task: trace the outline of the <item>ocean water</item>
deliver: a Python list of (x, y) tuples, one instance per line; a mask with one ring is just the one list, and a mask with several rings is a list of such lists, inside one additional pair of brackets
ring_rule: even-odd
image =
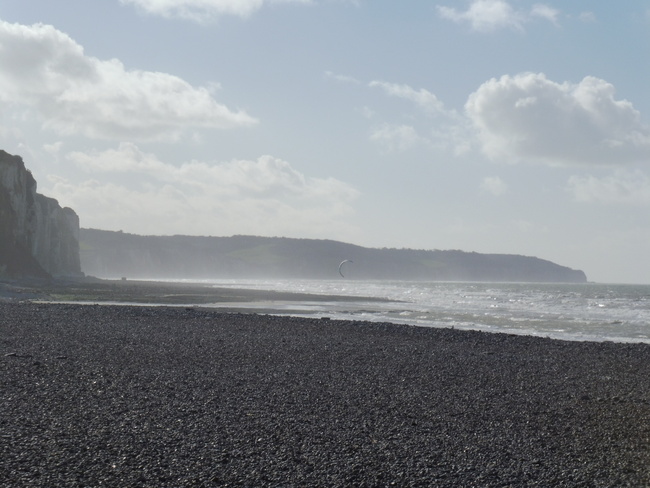
[[(337, 319), (392, 322), (427, 327), (442, 327), (512, 333), (580, 341), (650, 342), (650, 285), (487, 283), (377, 281), (340, 280), (212, 280), (206, 283), (216, 287), (224, 287), (309, 293), (332, 296), (332, 301), (278, 302), (252, 303), (250, 308), (271, 309), (276, 313), (287, 315), (327, 317)], [(381, 298), (389, 301), (381, 302), (363, 299), (366, 297)], [(336, 300), (336, 296), (359, 298), (354, 300)], [(215, 307), (227, 307), (233, 304), (214, 304)]]

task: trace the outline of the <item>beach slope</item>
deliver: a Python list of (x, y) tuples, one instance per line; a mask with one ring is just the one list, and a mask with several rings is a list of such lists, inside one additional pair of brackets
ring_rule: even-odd
[(466, 486), (647, 486), (650, 482), (650, 345), (643, 344), (585, 343), (447, 329), (429, 329), (397, 325), (216, 312), (195, 307), (144, 307), (0, 302), (0, 486)]

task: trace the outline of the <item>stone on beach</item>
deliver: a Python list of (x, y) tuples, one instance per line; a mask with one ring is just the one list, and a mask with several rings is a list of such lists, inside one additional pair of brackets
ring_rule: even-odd
[(0, 485), (26, 486), (390, 486), (647, 486), (650, 482), (650, 345), (644, 344), (584, 343), (446, 329), (429, 329), (389, 324), (223, 313), (197, 308), (141, 307), (19, 303), (0, 303), (0, 424)]

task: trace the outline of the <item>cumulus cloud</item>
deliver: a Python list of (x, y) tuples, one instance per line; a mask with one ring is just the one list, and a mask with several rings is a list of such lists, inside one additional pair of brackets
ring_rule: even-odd
[(525, 23), (534, 18), (542, 18), (556, 24), (559, 13), (558, 11), (544, 4), (535, 4), (529, 12), (514, 9), (506, 0), (474, 0), (466, 11), (460, 11), (454, 8), (443, 6), (436, 7), (441, 17), (459, 23), (468, 23), (473, 30), (480, 32), (489, 32), (504, 28), (509, 28), (523, 31)]
[(485, 154), (493, 160), (512, 162), (538, 162), (554, 165), (596, 164), (609, 165), (636, 162), (650, 162), (650, 128), (642, 123), (639, 113), (629, 101), (616, 99), (614, 86), (596, 77), (586, 77), (579, 83), (557, 83), (547, 79), (543, 74), (527, 73), (514, 76), (504, 76), (499, 79), (492, 79), (481, 85), (478, 90), (470, 95), (465, 106), (467, 114), (478, 132), (480, 143)]
[(464, 115), (446, 107), (435, 94), (425, 89), (415, 89), (407, 85), (373, 80), (368, 86), (381, 88), (384, 93), (412, 103), (428, 116), (420, 119), (415, 113), (409, 114), (407, 123), (387, 122), (373, 129), (371, 140), (391, 150), (407, 150), (418, 144), (439, 149), (449, 149), (457, 155), (465, 154), (477, 147), (492, 160), (513, 163), (525, 162), (542, 163), (554, 166), (589, 165), (616, 165), (630, 163), (650, 163), (650, 127), (642, 121), (640, 114), (629, 101), (617, 98), (614, 86), (604, 80), (589, 76), (578, 83), (554, 82), (541, 73), (525, 73), (488, 80), (467, 98)]
[(212, 87), (195, 87), (180, 78), (169, 74), (149, 71), (127, 70), (121, 62), (115, 59), (104, 61), (85, 55), (82, 47), (68, 36), (51, 26), (40, 24), (28, 26), (0, 21), (0, 102), (6, 106), (13, 105), (26, 106), (37, 112), (44, 121), (44, 125), (63, 135), (80, 134), (92, 138), (142, 140), (177, 140), (181, 135), (184, 127), (217, 129), (254, 125), (257, 121), (243, 111), (233, 111), (215, 100), (211, 93)]
[(385, 124), (371, 132), (370, 139), (373, 141), (379, 143), (385, 148), (392, 151), (395, 150), (404, 151), (412, 148), (420, 142), (424, 141), (418, 134), (414, 127), (407, 125)]
[(382, 89), (389, 95), (409, 100), (425, 111), (431, 113), (445, 113), (444, 107), (441, 101), (432, 93), (424, 89), (416, 90), (409, 86), (404, 84), (398, 84), (381, 81), (371, 81), (369, 87), (378, 87)]
[(644, 205), (650, 204), (650, 178), (645, 174), (639, 171), (632, 172), (620, 171), (615, 174), (600, 178), (591, 175), (587, 176), (574, 176), (569, 179), (568, 189), (576, 201), (587, 203), (616, 203), (621, 204)]
[(330, 71), (326, 71), (325, 74), (326, 77), (340, 83), (358, 84), (362, 83), (357, 79), (348, 75), (343, 75), (334, 73)]
[(209, 21), (224, 15), (232, 15), (246, 18), (257, 11), (265, 4), (290, 3), (296, 3), (309, 4), (312, 0), (119, 0), (123, 5), (134, 5), (148, 13), (168, 18), (176, 17), (199, 22)]
[(300, 173), (287, 162), (271, 156), (263, 156), (255, 160), (238, 160), (216, 164), (199, 161), (190, 161), (177, 166), (162, 161), (152, 154), (143, 152), (133, 143), (123, 143), (116, 149), (99, 152), (74, 152), (66, 155), (88, 178), (75, 181), (52, 177), (46, 193), (77, 210), (84, 226), (128, 231), (138, 233), (196, 234), (201, 235), (255, 234), (315, 237), (346, 235), (350, 228), (348, 221), (353, 212), (352, 203), (360, 193), (349, 185), (332, 178), (313, 178)]
[(538, 17), (546, 20), (556, 25), (559, 25), (558, 18), (560, 13), (559, 10), (553, 8), (547, 5), (541, 4), (535, 4), (532, 8), (530, 12), (530, 17)]
[[(471, 149), (473, 142), (467, 118), (452, 109), (447, 109), (436, 95), (425, 89), (415, 89), (408, 85), (392, 83), (381, 81), (371, 81), (368, 86), (380, 88), (386, 95), (402, 99), (414, 105), (426, 116), (420, 121), (419, 130), (414, 126), (416, 117), (409, 116), (409, 124), (397, 123), (386, 123), (374, 130), (371, 136), (372, 141), (381, 143), (385, 148), (392, 150), (407, 150), (420, 143), (430, 148), (450, 150), (456, 155), (464, 154)], [(431, 122), (435, 118), (435, 123)]]

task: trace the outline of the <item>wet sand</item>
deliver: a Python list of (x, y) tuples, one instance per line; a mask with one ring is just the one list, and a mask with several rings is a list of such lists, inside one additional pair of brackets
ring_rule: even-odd
[(367, 302), (385, 302), (386, 300), (374, 297), (362, 297), (297, 293), (212, 286), (208, 284), (127, 280), (104, 280), (88, 278), (79, 280), (36, 280), (17, 282), (0, 282), (0, 301), (30, 301), (129, 304), (182, 305), (195, 305), (228, 304), (226, 308), (220, 306), (221, 311), (240, 312), (249, 311), (250, 304), (269, 303), (269, 308), (261, 312), (270, 312), (275, 310), (274, 303), (331, 302), (350, 302), (360, 300)]
[(460, 486), (467, 487), (514, 486), (650, 486), (650, 345), (566, 342), (532, 337), (384, 324), (220, 312), (193, 307), (143, 307), (0, 302), (0, 486)]

